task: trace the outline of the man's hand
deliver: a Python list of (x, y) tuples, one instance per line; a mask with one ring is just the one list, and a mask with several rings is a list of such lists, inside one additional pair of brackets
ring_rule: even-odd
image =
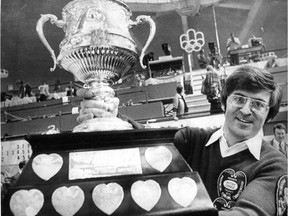
[(109, 92), (106, 91), (99, 94), (91, 89), (82, 89), (78, 92), (77, 90), (77, 95), (85, 98), (81, 103), (80, 105), (81, 107), (79, 115), (77, 119), (78, 122), (81, 123), (84, 121), (95, 118), (112, 117), (116, 117), (118, 113), (119, 99)]

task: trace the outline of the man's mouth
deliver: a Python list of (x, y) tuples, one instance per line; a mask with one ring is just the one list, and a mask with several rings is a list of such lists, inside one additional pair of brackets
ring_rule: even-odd
[(236, 118), (241, 122), (247, 124), (253, 123), (251, 122), (253, 121), (249, 121), (241, 118)]

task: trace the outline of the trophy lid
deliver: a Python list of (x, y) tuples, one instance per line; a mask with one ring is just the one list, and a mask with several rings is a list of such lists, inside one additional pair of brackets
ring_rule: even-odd
[(70, 2), (64, 6), (63, 11), (69, 10), (72, 4), (73, 5), (79, 3), (80, 5), (84, 5), (86, 2), (90, 4), (102, 2), (114, 2), (119, 5), (126, 9), (127, 11), (128, 12), (132, 14), (132, 12), (128, 6), (124, 1), (120, 0), (74, 0)]

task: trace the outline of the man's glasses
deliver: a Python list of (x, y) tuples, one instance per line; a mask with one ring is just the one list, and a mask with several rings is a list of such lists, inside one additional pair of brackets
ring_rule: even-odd
[(260, 113), (262, 114), (266, 112), (269, 108), (269, 106), (265, 102), (258, 100), (243, 96), (233, 94), (228, 97), (228, 98), (232, 105), (236, 107), (242, 108), (247, 102), (248, 101), (249, 101), (251, 110), (256, 113)]

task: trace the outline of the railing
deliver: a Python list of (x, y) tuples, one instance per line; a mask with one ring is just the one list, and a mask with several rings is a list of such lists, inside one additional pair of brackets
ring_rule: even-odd
[[(239, 62), (239, 64), (244, 64), (253, 62), (264, 61), (270, 60), (272, 58), (276, 58), (274, 59), (281, 58), (287, 58), (287, 48), (275, 49), (270, 50), (266, 50), (265, 46), (262, 47), (264, 48), (260, 51), (254, 52), (252, 51), (241, 53), (238, 54)], [(230, 57), (228, 56), (221, 58), (221, 62), (225, 62), (226, 59), (229, 63), (230, 61)]]

